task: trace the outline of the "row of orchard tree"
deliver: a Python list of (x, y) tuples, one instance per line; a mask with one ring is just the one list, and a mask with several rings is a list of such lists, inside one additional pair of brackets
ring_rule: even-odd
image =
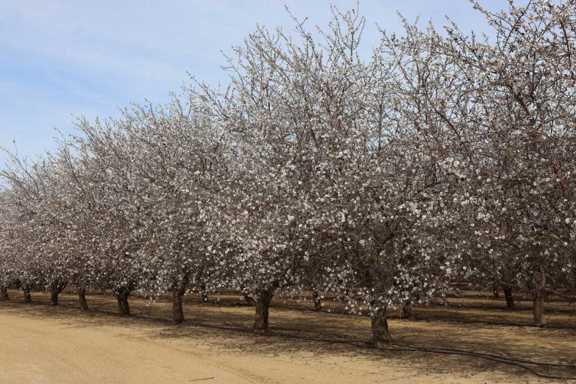
[(296, 35), (259, 28), (228, 58), (229, 87), (221, 90), (199, 83), (165, 107), (149, 105), (127, 109), (119, 119), (78, 122), (79, 133), (64, 139), (58, 150), (31, 164), (14, 157), (1, 173), (7, 186), (0, 196), (0, 285), (4, 294), (9, 286), (19, 286), (28, 299), (32, 289), (49, 289), (54, 303), (65, 286), (77, 289), (81, 307), (87, 309), (86, 292), (92, 289), (107, 289), (116, 296), (121, 313), (129, 314), (129, 295), (136, 293), (152, 298), (171, 294), (174, 322), (183, 322), (183, 296), (190, 292), (235, 289), (254, 299), (256, 309), (255, 330), (268, 328), (268, 308), (274, 295), (312, 290), (319, 296), (340, 297), (353, 312), (367, 307), (371, 315), (373, 342), (378, 345), (390, 340), (386, 313), (399, 306), (421, 303), (445, 294), (452, 281), (466, 279), (484, 287), (530, 290), (534, 295), (535, 322), (544, 324), (543, 305), (546, 292), (576, 287), (575, 241), (576, 227), (576, 2), (535, 0), (524, 6), (511, 3), (507, 10), (496, 13), (471, 3), (491, 26), (491, 35), (483, 37), (465, 33), (450, 22), (442, 32), (405, 23), (405, 32), (401, 36), (384, 32), (369, 56), (359, 54), (364, 20), (356, 10), (344, 13), (334, 10), (334, 20), (322, 33), (312, 33), (296, 19)]

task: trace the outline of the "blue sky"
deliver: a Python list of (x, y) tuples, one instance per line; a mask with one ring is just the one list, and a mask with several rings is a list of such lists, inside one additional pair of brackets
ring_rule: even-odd
[[(199, 79), (214, 83), (225, 82), (226, 78), (220, 67), (224, 62), (222, 52), (230, 51), (231, 46), (236, 45), (259, 24), (271, 27), (281, 26), (288, 31), (294, 26), (284, 8), (285, 4), (299, 17), (307, 17), (311, 25), (325, 26), (330, 18), (330, 3), (344, 10), (352, 7), (357, 1), (347, 0), (326, 1), (322, 0), (102, 0), (97, 1), (75, 0), (0, 0), (0, 145), (29, 158), (35, 158), (54, 148), (54, 138), (58, 136), (56, 129), (66, 132), (72, 131), (74, 118), (78, 116), (94, 117), (116, 115), (120, 107), (147, 99), (159, 103), (168, 101), (171, 92), (178, 91), (186, 81), (188, 71)], [(441, 26), (446, 14), (467, 30), (485, 31), (487, 26), (466, 0), (361, 0), (359, 11), (368, 18), (364, 41), (367, 46), (374, 45), (378, 35), (375, 23), (390, 31), (402, 31), (397, 11), (412, 20), (419, 16), (422, 21), (430, 20)], [(491, 9), (505, 6), (505, 0), (483, 0)]]

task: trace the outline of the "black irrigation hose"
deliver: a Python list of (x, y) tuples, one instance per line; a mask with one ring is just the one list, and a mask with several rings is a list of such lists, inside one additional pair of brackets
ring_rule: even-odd
[(575, 369), (576, 371), (576, 366), (568, 364), (543, 363), (519, 359), (509, 358), (502, 356), (491, 354), (474, 352), (462, 350), (441, 348), (433, 348), (413, 346), (406, 346), (392, 345), (389, 347), (377, 348), (381, 350), (421, 352), (472, 357), (480, 358), (496, 362), (521, 368), (538, 377), (549, 379), (558, 380), (572, 381), (576, 380), (576, 376), (563, 376), (547, 374), (538, 371), (530, 366), (531, 365), (546, 367), (561, 367)]
[[(538, 362), (534, 361), (515, 358), (499, 355), (488, 353), (480, 352), (484, 356), (489, 357), (497, 359), (506, 359), (511, 360), (515, 362), (529, 365), (533, 365), (547, 367), (556, 367), (572, 369), (576, 370), (576, 365), (572, 364), (558, 363), (554, 363)], [(431, 349), (447, 351), (456, 351), (466, 353), (475, 354), (479, 354), (479, 352), (474, 352), (470, 351), (453, 349), (447, 348), (431, 348)], [(406, 344), (405, 347), (410, 348), (421, 348), (414, 345), (410, 345)]]

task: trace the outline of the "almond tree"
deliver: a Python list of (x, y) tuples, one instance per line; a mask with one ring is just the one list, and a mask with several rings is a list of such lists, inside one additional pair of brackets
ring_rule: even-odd
[(14, 242), (15, 237), (13, 224), (14, 225), (16, 221), (14, 216), (15, 210), (11, 204), (9, 191), (1, 191), (0, 194), (0, 301), (5, 301), (9, 299), (8, 288), (14, 284), (17, 280), (13, 260), (15, 257), (14, 253), (16, 244)]
[(404, 75), (400, 54), (391, 50), (398, 43), (391, 41), (375, 52), (371, 60), (365, 64), (358, 52), (364, 22), (355, 11), (344, 13), (334, 11), (334, 21), (319, 43), (299, 23), (297, 40), (279, 31), (273, 33), (261, 28), (249, 37), (243, 47), (236, 49), (237, 57), (229, 63), (232, 73), (231, 88), (221, 96), (207, 88), (204, 95), (214, 115), (238, 143), (241, 166), (234, 199), (239, 202), (232, 226), (242, 250), (238, 255), (242, 279), (253, 281), (258, 303), (256, 328), (267, 328), (267, 307), (274, 291), (279, 288), (302, 283), (302, 266), (309, 265), (310, 256), (318, 257), (317, 265), (325, 265), (324, 259), (329, 259), (331, 268), (325, 268), (334, 287), (337, 283), (341, 292), (350, 293), (352, 289), (359, 301), (369, 306), (373, 319), (374, 340), (377, 345), (389, 339), (386, 322), (386, 308), (410, 300), (425, 300), (444, 284), (438, 272), (450, 271), (448, 258), (441, 256), (446, 249), (445, 241), (436, 241), (435, 235), (441, 232), (436, 215), (447, 216), (438, 199), (447, 187), (436, 165), (446, 155), (436, 140), (429, 146), (428, 141), (438, 135), (430, 126), (425, 132), (411, 114), (419, 111), (401, 109), (406, 101), (418, 108), (414, 92)]
[(130, 119), (119, 120), (97, 121), (91, 124), (85, 121), (80, 122), (80, 128), (85, 135), (83, 139), (76, 138), (80, 157), (78, 161), (87, 172), (81, 182), (93, 197), (85, 208), (90, 210), (86, 214), (92, 218), (90, 225), (94, 230), (90, 234), (94, 252), (89, 255), (95, 278), (94, 285), (102, 289), (110, 289), (117, 300), (120, 314), (130, 315), (129, 297), (144, 280), (146, 266), (137, 254), (141, 247), (146, 234), (142, 232), (142, 213), (139, 206), (138, 191), (144, 188), (143, 181), (134, 175), (134, 165), (137, 158), (137, 148), (124, 133), (121, 127), (130, 124)]
[(472, 203), (476, 212), (470, 218), (475, 237), (474, 246), (497, 261), (506, 283), (532, 289), (534, 301), (534, 320), (539, 325), (544, 325), (543, 302), (547, 286), (546, 278), (570, 268), (572, 218), (574, 210), (573, 187), (573, 165), (575, 74), (573, 52), (576, 47), (575, 2), (554, 3), (548, 1), (532, 1), (523, 6), (510, 2), (508, 9), (498, 13), (491, 12), (474, 1), (474, 7), (482, 13), (493, 29), (495, 40), (479, 40), (473, 35), (463, 34), (454, 24), (448, 28), (449, 42), (443, 46), (443, 54), (453, 62), (460, 74), (457, 91), (463, 97), (451, 110), (460, 111), (449, 118), (451, 125), (464, 127), (473, 140), (466, 140), (461, 156), (467, 160), (468, 197), (464, 201)]
[(126, 116), (132, 123), (123, 128), (133, 147), (136, 157), (132, 163), (132, 176), (141, 180), (141, 189), (133, 192), (129, 202), (137, 205), (140, 226), (137, 230), (143, 233), (141, 247), (137, 255), (147, 267), (146, 278), (142, 279), (140, 290), (153, 297), (170, 292), (173, 297), (173, 321), (180, 324), (184, 319), (182, 301), (184, 294), (207, 274), (216, 246), (221, 240), (221, 222), (218, 199), (228, 174), (227, 148), (222, 136), (190, 101), (185, 106), (179, 99), (175, 101), (165, 109), (149, 107), (136, 109)]

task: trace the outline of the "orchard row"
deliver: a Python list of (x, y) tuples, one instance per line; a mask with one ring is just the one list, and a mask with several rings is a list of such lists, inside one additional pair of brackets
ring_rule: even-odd
[(509, 296), (512, 288), (533, 292), (536, 324), (544, 325), (543, 303), (547, 292), (576, 288), (575, 240), (576, 228), (576, 2), (535, 0), (525, 7), (512, 3), (506, 11), (494, 13), (473, 2), (492, 30), (487, 38), (463, 32), (451, 23), (441, 31), (408, 24), (400, 36), (383, 32), (370, 54), (360, 43), (365, 20), (356, 11), (334, 12), (333, 22), (320, 34), (296, 19), (295, 34), (258, 29), (228, 56), (229, 85), (221, 90), (197, 81), (166, 106), (145, 105), (129, 108), (117, 119), (78, 122), (78, 134), (64, 137), (58, 150), (31, 164), (13, 155), (0, 173), (7, 187), (0, 194), (0, 287), (20, 287), (26, 294), (35, 289), (49, 289), (54, 303), (66, 285), (78, 290), (82, 307), (87, 308), (85, 293), (91, 289), (108, 289), (117, 297), (120, 311), (129, 315), (128, 297), (134, 292), (151, 298), (172, 295), (174, 322), (183, 322), (183, 296), (194, 291), (239, 290), (255, 300), (255, 330), (268, 329), (268, 309), (273, 296), (312, 290), (317, 298), (328, 295), (341, 298), (351, 312), (367, 308), (371, 314), (373, 342), (378, 346), (390, 340), (386, 312), (396, 307), (429, 302), (432, 297), (446, 295), (453, 281), (467, 280), (481, 287), (503, 287)]

